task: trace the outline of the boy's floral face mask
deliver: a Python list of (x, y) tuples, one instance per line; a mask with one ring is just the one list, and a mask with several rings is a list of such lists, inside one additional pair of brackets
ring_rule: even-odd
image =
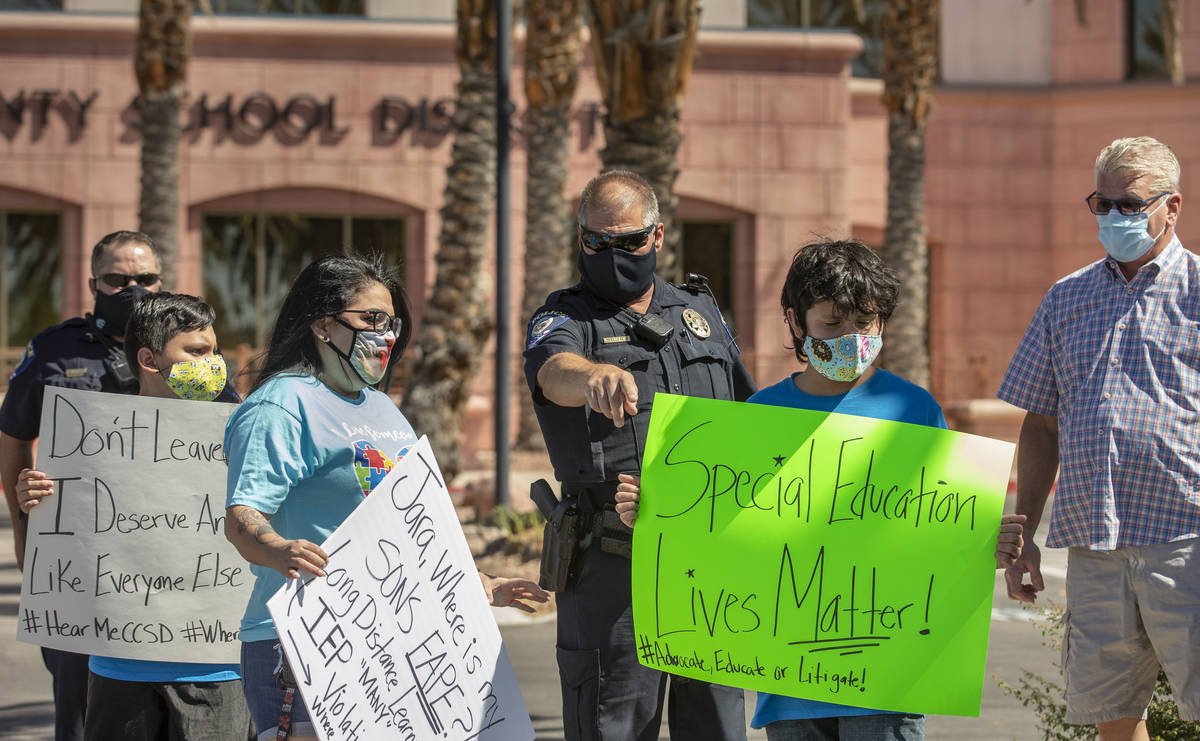
[(882, 337), (878, 334), (868, 334), (850, 333), (838, 337), (825, 340), (815, 338), (810, 335), (805, 338), (803, 348), (808, 360), (820, 374), (832, 380), (842, 382), (851, 382), (860, 377), (875, 360), (882, 347)]

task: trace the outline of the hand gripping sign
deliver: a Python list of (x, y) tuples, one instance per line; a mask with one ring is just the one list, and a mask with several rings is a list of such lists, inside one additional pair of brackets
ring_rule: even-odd
[(371, 494), (321, 546), (330, 557), (323, 577), (291, 580), (267, 602), (281, 641), (320, 739), (469, 739), (529, 741), (535, 733), (455, 512), (427, 439), (423, 437), (373, 490)]
[(995, 568), (994, 554), (1014, 445), (936, 428), (831, 413), (658, 394), (655, 398), (644, 460), (641, 504), (633, 537), (633, 605), (637, 648), (641, 664), (690, 677), (784, 695), (882, 710), (978, 716), (984, 672)]
[(222, 403), (204, 403), (46, 387), (36, 466), (55, 482), (54, 493), (32, 510), (29, 517), (18, 629), (18, 640), (77, 653), (132, 659), (204, 663), (238, 663), (240, 650), (239, 625), (253, 582), (246, 563), (224, 536), (226, 465), (222, 442), (225, 424), (234, 406)]

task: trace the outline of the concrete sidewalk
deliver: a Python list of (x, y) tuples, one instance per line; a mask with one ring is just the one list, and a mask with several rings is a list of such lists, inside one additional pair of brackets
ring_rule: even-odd
[[(1025, 668), (1050, 678), (1058, 678), (1052, 663), (1055, 653), (1042, 645), (1042, 634), (1029, 621), (1033, 613), (1008, 600), (1001, 577), (997, 575), (986, 673), (980, 718), (929, 716), (926, 721), (926, 740), (931, 741), (1028, 741), (1043, 738), (1037, 730), (1035, 714), (1004, 694), (997, 683), (997, 678), (1016, 683)], [(558, 676), (554, 658), (555, 626), (553, 620), (525, 621), (512, 610), (501, 629), (539, 740), (562, 741), (563, 735)], [(1064, 604), (1065, 550), (1043, 550), (1044, 572), (1047, 588), (1044, 597), (1059, 604)], [(754, 710), (755, 693), (746, 692), (747, 720)], [(750, 729), (749, 739), (766, 739), (764, 731)], [(665, 722), (659, 739), (669, 739)]]

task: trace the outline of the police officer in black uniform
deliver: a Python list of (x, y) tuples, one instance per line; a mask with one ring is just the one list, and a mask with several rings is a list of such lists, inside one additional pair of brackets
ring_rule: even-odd
[[(581, 284), (552, 294), (530, 320), (524, 357), (535, 410), (565, 502), (573, 502), (580, 515), (577, 546), (566, 585), (558, 590), (557, 654), (563, 698), (564, 729), (567, 739), (657, 740), (668, 675), (640, 665), (636, 657), (631, 608), (630, 531), (620, 523), (613, 508), (618, 473), (639, 473), (655, 391), (726, 400), (745, 400), (756, 389), (702, 279), (680, 287), (654, 276), (656, 255), (664, 240), (654, 191), (642, 177), (628, 171), (610, 171), (597, 176), (584, 188), (579, 211)], [(746, 739), (743, 690), (671, 675), (669, 724), (672, 739)]]
[[(12, 520), (18, 566), (23, 568), (25, 523), (16, 498), (18, 474), (33, 465), (33, 447), (40, 430), (43, 392), (46, 385), (130, 394), (138, 394), (137, 377), (126, 361), (121, 339), (136, 298), (160, 288), (159, 263), (150, 237), (137, 231), (117, 231), (102, 238), (93, 249), (88, 285), (95, 297), (95, 312), (80, 318), (73, 318), (41, 332), (31, 340), (11, 377), (0, 411), (0, 477)], [(43, 647), (44, 662), (53, 676), (57, 741), (82, 739), (88, 680), (88, 656)]]

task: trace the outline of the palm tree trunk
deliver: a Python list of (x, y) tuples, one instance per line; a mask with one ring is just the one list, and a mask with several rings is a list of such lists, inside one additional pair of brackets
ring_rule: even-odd
[[(575, 253), (574, 219), (567, 187), (569, 172), (569, 115), (578, 80), (578, 71), (582, 53), (581, 30), (582, 17), (581, 0), (528, 0), (526, 4), (525, 91), (528, 107), (525, 123), (527, 156), (523, 318), (528, 320), (551, 291), (565, 286), (570, 277), (571, 258)], [(520, 394), (521, 403), (517, 447), (525, 449), (545, 448), (529, 394)]]
[(139, 12), (139, 24), (135, 47), (134, 69), (139, 84), (142, 145), (139, 208), (139, 229), (151, 237), (159, 251), (164, 287), (173, 288), (177, 269), (178, 239), (179, 144), (181, 137), (179, 117), (191, 47), (190, 22), (192, 3), (187, 0), (142, 0)]
[(169, 288), (175, 285), (177, 259), (179, 155), (181, 133), (178, 121), (181, 99), (177, 91), (169, 91), (143, 93), (139, 101), (142, 142), (140, 156), (141, 172), (140, 176), (139, 229), (150, 236), (159, 251), (164, 286)]
[(896, 271), (902, 283), (901, 299), (887, 327), (886, 360), (888, 368), (915, 383), (928, 388), (931, 381), (928, 336), (928, 254), (924, 205), (924, 175), (926, 123), (932, 107), (933, 83), (937, 65), (938, 0), (888, 0), (884, 53), (884, 101), (888, 114), (888, 197), (883, 256)]
[(681, 139), (679, 119), (687, 84), (690, 77), (699, 22), (699, 0), (588, 0), (587, 7), (596, 72), (606, 110), (604, 121), (606, 146), (599, 152), (604, 169), (629, 169), (645, 177), (655, 189), (665, 230), (664, 248), (658, 259), (659, 272), (668, 277), (678, 278), (678, 258), (682, 235), (675, 218), (678, 202), (674, 187), (678, 172), (676, 155)]
[(495, 30), (493, 0), (458, 0), (457, 50), (461, 76), (457, 88), (457, 108), (453, 119), (454, 137), (444, 194), (434, 288), (426, 309), (414, 357), (414, 367), (402, 406), (417, 433), (428, 435), (444, 475), (450, 480), (462, 469), (461, 438), (470, 385), (479, 368), (484, 345), (492, 329), (488, 273), (484, 268), (489, 220), (494, 209), (496, 129), (495, 124)]

